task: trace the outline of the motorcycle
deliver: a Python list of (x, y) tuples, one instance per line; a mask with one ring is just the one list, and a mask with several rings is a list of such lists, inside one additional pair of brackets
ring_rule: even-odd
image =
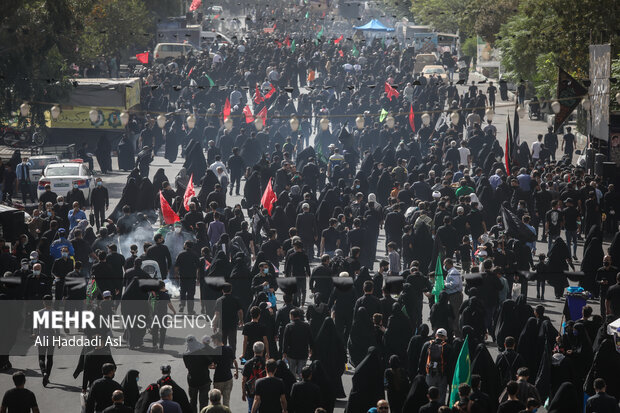
[(32, 128), (20, 129), (7, 126), (0, 128), (0, 139), (4, 145), (15, 147), (18, 146), (30, 146), (32, 143), (36, 146), (42, 146), (45, 142), (45, 132), (40, 128)]

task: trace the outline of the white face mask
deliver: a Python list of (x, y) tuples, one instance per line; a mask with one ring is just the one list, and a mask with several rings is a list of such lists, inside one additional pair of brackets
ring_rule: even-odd
[(182, 228), (178, 227), (176, 229), (175, 227), (175, 231), (174, 229), (175, 233), (179, 234), (177, 233), (181, 233), (181, 229)]
[(28, 268), (28, 264), (25, 264), (21, 266), (22, 270), (27, 270)]
[(63, 206), (64, 204), (64, 202), (63, 201), (59, 201), (58, 204), (59, 206)]
[(36, 275), (40, 275), (41, 271), (39, 270), (33, 270), (33, 273), (36, 277)]

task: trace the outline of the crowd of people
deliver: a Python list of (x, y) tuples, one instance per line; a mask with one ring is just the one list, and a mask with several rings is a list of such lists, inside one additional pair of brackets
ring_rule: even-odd
[[(616, 211), (620, 205), (614, 184), (572, 163), (576, 140), (568, 127), (561, 144), (553, 129), (506, 157), (486, 108), (495, 105), (496, 86), (472, 83), (463, 91), (451, 80), (413, 75), (413, 61), (397, 41), (347, 39), (328, 36), (317, 20), (280, 10), (273, 17), (290, 23), (266, 33), (259, 26), (238, 41), (136, 70), (142, 81), (142, 108), (149, 113), (172, 113), (160, 129), (154, 115), (133, 116), (118, 147), (118, 169), (131, 171), (117, 207), (112, 211), (104, 179), (99, 178), (91, 196), (92, 222), (85, 216), (86, 201), (79, 187), (58, 195), (46, 187), (23, 234), (12, 244), (2, 242), (0, 292), (4, 300), (26, 300), (23, 315), (4, 320), (1, 369), (12, 369), (9, 354), (25, 321), (35, 311), (92, 309), (100, 313), (213, 314), (213, 335), (187, 337), (183, 360), (187, 370), (187, 387), (172, 379), (170, 366), (161, 366), (162, 378), (139, 391), (137, 370), (128, 370), (120, 385), (115, 379), (114, 349), (108, 346), (85, 348), (73, 377), (82, 376), (84, 412), (228, 412), (231, 396), (246, 400), (248, 412), (332, 412), (346, 398), (346, 412), (533, 412), (544, 404), (551, 413), (581, 412), (587, 394), (586, 412), (617, 412), (620, 397), (618, 335), (608, 334), (608, 325), (620, 317), (620, 241)], [(599, 306), (584, 305), (577, 317), (566, 303), (560, 331), (545, 314), (545, 301), (563, 299), (569, 281), (576, 282)], [(38, 411), (35, 394), (25, 388), (24, 373), (13, 373), (14, 388), (5, 393), (0, 411)], [(161, 352), (166, 344), (166, 329), (131, 328), (125, 332), (129, 349), (141, 351), (146, 342)], [(54, 346), (37, 347), (44, 387), (52, 375)], [(164, 168), (149, 171), (154, 155), (175, 163), (180, 149), (183, 167), (176, 177), (168, 177)], [(156, 262), (159, 277), (179, 287), (178, 306), (163, 280), (144, 288), (151, 276), (142, 267), (145, 261)], [(466, 383), (452, 383), (463, 345), (469, 354), (471, 377)], [(112, 169), (109, 143), (99, 142), (95, 157), (103, 173)], [(29, 160), (18, 155), (4, 171), (4, 190)], [(341, 377), (353, 367), (352, 389), (346, 394)], [(104, 328), (82, 332), (90, 337), (108, 335)], [(536, 283), (536, 298), (528, 296), (529, 282)], [(488, 350), (493, 345), (500, 351), (495, 361)], [(577, 257), (577, 245), (583, 240), (583, 257)], [(244, 197), (238, 204), (229, 201), (233, 194)], [(195, 114), (195, 125), (188, 123), (188, 113)], [(272, 17), (260, 11), (255, 20)], [(546, 283), (554, 290), (545, 297)]]

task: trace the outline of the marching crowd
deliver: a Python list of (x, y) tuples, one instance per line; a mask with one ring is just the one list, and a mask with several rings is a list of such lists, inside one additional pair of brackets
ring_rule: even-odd
[[(530, 147), (524, 142), (505, 155), (486, 107), (495, 105), (496, 86), (473, 83), (461, 94), (453, 81), (413, 76), (413, 61), (396, 41), (329, 38), (313, 20), (279, 11), (275, 19), (299, 20), (269, 33), (251, 31), (235, 44), (213, 46), (212, 50), (136, 69), (143, 82), (142, 101), (145, 113), (172, 113), (160, 128), (154, 115), (133, 116), (118, 147), (118, 168), (131, 171), (117, 207), (111, 212), (104, 179), (99, 178), (90, 198), (92, 223), (84, 211), (86, 200), (78, 187), (59, 195), (46, 188), (25, 230), (11, 246), (3, 242), (0, 257), (0, 295), (4, 300), (26, 300), (25, 317), (41, 308), (91, 308), (101, 312), (214, 314), (213, 336), (186, 338), (187, 387), (172, 379), (170, 366), (161, 366), (162, 378), (139, 391), (137, 370), (128, 370), (122, 383), (115, 381), (114, 349), (104, 346), (84, 349), (73, 377), (81, 377), (85, 412), (227, 412), (231, 396), (246, 399), (248, 412), (332, 412), (340, 399), (347, 399), (346, 412), (533, 412), (546, 403), (547, 412), (579, 412), (585, 403), (587, 412), (617, 412), (620, 395), (618, 335), (609, 335), (606, 327), (620, 316), (620, 243), (616, 213), (620, 205), (614, 184), (573, 164), (575, 138), (568, 127), (560, 140), (551, 128)], [(571, 280), (601, 303), (596, 309), (586, 304), (576, 317), (566, 305), (560, 331), (545, 314), (545, 300), (561, 300)], [(38, 411), (35, 395), (25, 388), (24, 373), (13, 373), (15, 388), (5, 392), (0, 412)], [(126, 332), (129, 348), (139, 350), (148, 342), (157, 350), (165, 349), (166, 330), (133, 328)], [(8, 355), (25, 320), (17, 316), (3, 322), (2, 370), (12, 369)], [(181, 291), (177, 309), (163, 281), (152, 284), (142, 266), (147, 260), (156, 262), (161, 279), (172, 279)], [(172, 164), (181, 146), (182, 172), (169, 178), (163, 168), (151, 175), (150, 162), (161, 154)], [(38, 347), (44, 387), (52, 374), (54, 347)], [(453, 386), (463, 352), (469, 355), (470, 378)], [(4, 186), (28, 159), (18, 154), (4, 171)], [(96, 154), (100, 168), (112, 170), (110, 151), (102, 141)], [(342, 378), (349, 365), (354, 368), (351, 392), (345, 393)], [(377, 253), (379, 235), (385, 235), (385, 257)], [(528, 282), (536, 282), (536, 298), (528, 296)], [(234, 192), (244, 199), (234, 206), (228, 199)], [(546, 253), (537, 252), (537, 242), (547, 242)], [(500, 353), (494, 360), (488, 349), (496, 345)], [(106, 330), (92, 330), (86, 336), (106, 335)], [(583, 239), (583, 257), (577, 257), (577, 246)], [(187, 113), (195, 114), (195, 125), (187, 121)], [(545, 297), (546, 283), (554, 290)], [(426, 302), (431, 316), (423, 317)]]

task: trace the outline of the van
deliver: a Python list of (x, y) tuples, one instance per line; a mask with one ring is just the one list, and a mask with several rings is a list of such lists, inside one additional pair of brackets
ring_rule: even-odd
[(415, 56), (414, 65), (414, 74), (420, 74), (425, 66), (430, 65), (435, 65), (437, 62), (437, 58), (434, 53), (424, 54), (420, 53)]
[(197, 51), (191, 44), (185, 43), (160, 43), (155, 46), (154, 52), (154, 57), (156, 62), (165, 62), (172, 59), (189, 54), (190, 52), (197, 53)]

